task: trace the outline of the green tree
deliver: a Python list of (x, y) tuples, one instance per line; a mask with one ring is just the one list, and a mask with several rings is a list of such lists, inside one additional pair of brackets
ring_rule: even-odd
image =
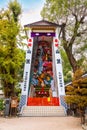
[[(42, 17), (45, 19), (49, 20), (49, 21), (57, 23), (60, 29), (59, 34), (59, 38), (61, 38), (62, 45), (65, 51), (70, 64), (74, 73), (72, 83), (72, 85), (71, 85), (66, 88), (66, 92), (67, 96), (65, 97), (68, 104), (74, 104), (79, 108), (81, 115), (81, 117), (84, 117), (84, 112), (85, 108), (87, 105), (87, 78), (82, 77), (83, 72), (82, 70), (83, 68), (86, 72), (87, 70), (87, 54), (86, 56), (87, 48), (87, 36), (86, 38), (87, 30), (87, 25), (86, 27), (87, 21), (87, 0), (50, 0), (46, 0), (46, 2), (41, 12)], [(66, 57), (65, 60), (64, 64), (67, 62)], [(67, 68), (67, 66), (64, 67), (66, 67), (65, 71)]]
[[(0, 111), (4, 110), (4, 100), (2, 99), (0, 99)], [(1, 116), (1, 115), (0, 114), (0, 116)]]
[(76, 107), (77, 110), (77, 107), (81, 115), (81, 122), (84, 123), (85, 123), (84, 112), (85, 114), (85, 109), (87, 106), (87, 77), (82, 77), (83, 71), (80, 69), (76, 71), (73, 77), (72, 84), (66, 87), (66, 94), (67, 96), (65, 98), (67, 103), (73, 105), (73, 103)]
[[(19, 37), (20, 31), (21, 30), (20, 26), (18, 22), (18, 18), (21, 11), (20, 10), (21, 10), (21, 6), (18, 5), (20, 4), (15, 0), (14, 1), (10, 1), (10, 3), (8, 5), (8, 9), (6, 10), (1, 10), (0, 17), (0, 76), (4, 91), (5, 97), (10, 97), (8, 96), (14, 95), (15, 91), (15, 86), (19, 80), (20, 78), (19, 74), (18, 74), (23, 62), (24, 58), (24, 54), (22, 50), (18, 48), (18, 44), (20, 41)], [(18, 8), (20, 7), (20, 9)]]
[(13, 18), (15, 22), (18, 22), (19, 19), (18, 19), (21, 13), (22, 13), (21, 6), (18, 2), (17, 0), (13, 0), (15, 1), (10, 1), (8, 5), (8, 7), (12, 14)]
[(65, 52), (63, 48), (61, 46), (60, 51), (62, 58), (63, 67), (64, 79), (64, 83), (70, 82), (72, 79), (72, 69), (70, 65), (69, 61)]
[[(71, 66), (74, 72), (80, 67), (83, 65), (84, 67), (84, 61), (87, 57), (86, 58), (85, 53), (87, 50), (87, 39), (86, 35), (87, 31), (87, 25), (86, 27), (87, 22), (87, 18), (86, 20), (87, 14), (87, 0), (55, 0), (46, 0), (46, 3), (44, 5), (43, 10), (42, 8), (41, 14), (44, 19), (48, 19), (49, 21), (57, 23), (60, 29), (59, 36), (61, 38), (62, 44), (69, 60)], [(78, 49), (80, 51), (77, 53)], [(81, 51), (83, 55), (80, 54)], [(84, 58), (83, 56), (84, 54)], [(78, 61), (79, 59), (79, 63)], [(78, 54), (80, 55), (77, 55)]]

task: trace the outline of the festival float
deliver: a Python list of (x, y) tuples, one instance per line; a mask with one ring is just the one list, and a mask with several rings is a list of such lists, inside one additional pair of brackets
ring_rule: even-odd
[(62, 68), (62, 62), (59, 50), (60, 42), (59, 38), (58, 37), (58, 25), (54, 23), (49, 22), (45, 20), (40, 20), (42, 21), (35, 22), (24, 26), (27, 38), (28, 38), (27, 44), (26, 59), (24, 70), (23, 82), (22, 89), (20, 105), (21, 109), (24, 106), (61, 106), (61, 105), (65, 107), (65, 103), (64, 99), (65, 93), (64, 82)]

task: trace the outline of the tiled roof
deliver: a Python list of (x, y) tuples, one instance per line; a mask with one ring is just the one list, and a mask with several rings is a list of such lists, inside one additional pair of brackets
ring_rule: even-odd
[(51, 26), (58, 27), (58, 24), (50, 22), (45, 20), (40, 20), (42, 21), (38, 21), (30, 24), (28, 24), (23, 27), (27, 27), (40, 26)]

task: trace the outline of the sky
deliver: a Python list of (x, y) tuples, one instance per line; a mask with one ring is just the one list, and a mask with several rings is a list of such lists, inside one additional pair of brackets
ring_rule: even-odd
[[(34, 22), (38, 21), (42, 19), (40, 15), (40, 12), (44, 4), (45, 0), (18, 0), (22, 7), (22, 14), (20, 18), (21, 24), (24, 25)], [(10, 0), (0, 0), (0, 10), (2, 8), (6, 8), (8, 4), (8, 1)]]

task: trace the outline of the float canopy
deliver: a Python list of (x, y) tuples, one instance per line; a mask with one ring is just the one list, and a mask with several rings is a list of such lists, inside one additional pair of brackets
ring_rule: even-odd
[[(38, 21), (30, 24), (25, 25), (24, 27), (26, 30), (27, 32), (29, 28), (30, 29), (32, 33), (32, 37), (35, 37), (33, 36), (37, 35), (38, 37), (38, 32), (42, 35), (43, 35), (43, 33), (49, 33), (47, 34), (44, 35), (50, 35), (49, 32), (50, 34), (51, 32), (51, 36), (55, 36), (55, 34), (54, 34), (56, 29), (59, 25), (55, 23), (50, 22), (45, 20), (40, 20), (42, 21)], [(36, 33), (37, 33), (36, 35), (35, 33)], [(41, 33), (42, 33), (42, 34), (41, 34)]]
[(57, 28), (59, 25), (55, 23), (50, 22), (45, 20), (40, 20), (42, 21), (39, 21), (29, 24), (23, 26), (25, 27), (35, 28), (42, 27), (40, 28), (44, 27)]

